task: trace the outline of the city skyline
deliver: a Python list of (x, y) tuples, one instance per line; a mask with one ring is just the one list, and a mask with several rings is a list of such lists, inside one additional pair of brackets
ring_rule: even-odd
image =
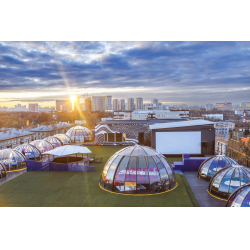
[(121, 99), (136, 98), (142, 96), (145, 102), (149, 102), (153, 98), (159, 99), (162, 103), (171, 105), (184, 103), (190, 105), (203, 105), (210, 103), (229, 101), (238, 104), (243, 101), (247, 101), (250, 94), (250, 74), (249, 70), (250, 50), (250, 42), (0, 42), (0, 106), (12, 107), (18, 103), (25, 105), (36, 102), (40, 103), (42, 107), (54, 105), (54, 99), (68, 99), (70, 95), (82, 95), (86, 93), (103, 96), (110, 95), (115, 99)]

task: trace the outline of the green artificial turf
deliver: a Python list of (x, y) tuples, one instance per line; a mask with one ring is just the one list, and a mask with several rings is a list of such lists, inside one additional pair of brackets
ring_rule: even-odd
[(189, 186), (185, 181), (185, 176), (180, 176), (177, 172), (176, 179), (179, 187), (167, 193), (157, 195), (141, 196), (135, 196), (110, 193), (101, 189), (99, 185), (100, 176), (104, 165), (110, 156), (118, 150), (124, 147), (120, 146), (88, 146), (89, 149), (99, 157), (103, 156), (103, 162), (99, 164), (95, 163), (96, 168), (96, 172), (31, 172), (25, 173), (5, 183), (0, 186), (0, 206), (34, 206), (38, 207), (43, 206), (47, 207), (54, 206), (67, 206), (74, 207), (78, 206), (89, 207), (96, 207), (100, 206), (107, 207), (111, 206), (124, 207), (139, 207), (143, 206), (160, 207), (188, 207), (197, 206), (196, 201)]

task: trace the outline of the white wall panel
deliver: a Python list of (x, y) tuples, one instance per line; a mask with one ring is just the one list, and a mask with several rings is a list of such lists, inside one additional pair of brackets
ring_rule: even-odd
[(201, 154), (201, 133), (202, 132), (199, 131), (195, 132), (156, 132), (156, 150), (162, 153), (163, 154)]

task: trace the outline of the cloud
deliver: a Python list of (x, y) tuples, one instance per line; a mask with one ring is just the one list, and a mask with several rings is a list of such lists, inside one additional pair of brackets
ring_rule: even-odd
[[(163, 102), (179, 102), (198, 103), (215, 102), (228, 100), (234, 102), (249, 101), (250, 92), (247, 88), (250, 84), (250, 42), (245, 42), (0, 42), (0, 98), (4, 98), (4, 93), (10, 93), (15, 101), (19, 100), (18, 93), (33, 92), (35, 96), (41, 96), (42, 92), (53, 93), (59, 98), (65, 97), (64, 91), (70, 92), (78, 89), (79, 93), (92, 92), (107, 94), (111, 92), (114, 98), (124, 98), (141, 96), (148, 100), (157, 97)], [(44, 98), (40, 101), (52, 100), (56, 96), (52, 95), (48, 99)], [(28, 96), (26, 101), (32, 101)]]

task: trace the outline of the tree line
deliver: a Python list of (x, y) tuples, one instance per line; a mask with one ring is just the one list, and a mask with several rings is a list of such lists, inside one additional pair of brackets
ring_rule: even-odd
[(101, 121), (101, 118), (109, 117), (114, 115), (109, 113), (96, 111), (95, 112), (87, 111), (78, 111), (66, 112), (68, 111), (60, 112), (19, 112), (11, 111), (13, 112), (0, 111), (0, 128), (18, 128), (16, 129), (31, 127), (31, 128), (35, 127), (39, 124), (40, 125), (52, 125), (58, 122), (69, 122), (74, 124), (76, 120), (82, 120), (86, 122), (85, 126), (90, 129), (94, 128), (96, 123)]

